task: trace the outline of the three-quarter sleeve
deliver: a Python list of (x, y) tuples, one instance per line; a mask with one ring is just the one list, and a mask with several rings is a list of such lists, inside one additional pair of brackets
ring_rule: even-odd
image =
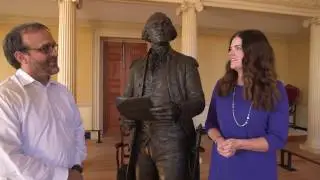
[(213, 90), (213, 91), (209, 107), (207, 117), (205, 124), (205, 130), (208, 131), (208, 130), (213, 128), (217, 128), (219, 129), (218, 119), (217, 119), (216, 102), (216, 86)]
[(181, 112), (180, 116), (180, 120), (190, 119), (198, 115), (204, 110), (205, 106), (205, 100), (198, 68), (198, 63), (194, 58), (190, 58), (189, 61), (185, 61), (186, 71), (186, 77), (185, 77), (187, 80), (185, 86), (186, 93), (186, 97), (187, 97), (185, 101), (180, 103), (179, 105)]
[(286, 92), (283, 84), (279, 82), (277, 86), (281, 95), (279, 100), (274, 111), (270, 112), (268, 122), (266, 139), (268, 143), (269, 146), (268, 151), (272, 151), (283, 148), (285, 145), (287, 141), (289, 126), (288, 127), (289, 119), (289, 107), (287, 94)]

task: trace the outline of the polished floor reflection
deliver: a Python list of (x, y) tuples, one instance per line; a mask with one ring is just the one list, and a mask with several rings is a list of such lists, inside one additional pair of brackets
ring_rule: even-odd
[[(119, 137), (115, 135), (109, 135), (101, 140), (104, 142), (100, 144), (96, 144), (95, 141), (88, 141), (88, 157), (85, 163), (85, 180), (116, 180), (116, 152), (114, 144), (119, 141)], [(319, 180), (320, 170), (320, 166), (311, 163), (297, 157), (293, 157), (293, 161), (294, 167), (298, 170), (295, 172), (289, 172), (279, 167), (279, 180)], [(202, 146), (206, 148), (206, 152), (201, 154), (203, 161), (201, 165), (201, 180), (207, 180), (209, 164), (211, 143), (209, 139), (205, 136), (203, 136)], [(299, 150), (299, 145), (303, 142), (304, 138), (291, 138), (288, 144), (292, 149)], [(320, 155), (318, 156), (314, 156), (313, 159), (320, 161)]]

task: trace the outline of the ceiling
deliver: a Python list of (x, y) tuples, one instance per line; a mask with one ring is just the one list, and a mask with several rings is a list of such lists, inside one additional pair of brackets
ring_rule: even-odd
[[(264, 31), (275, 33), (280, 33), (293, 34), (299, 32), (302, 28), (303, 17), (264, 13), (244, 11), (231, 9), (225, 9), (209, 7), (205, 7), (203, 11), (198, 14), (198, 20), (199, 26), (209, 28), (243, 29), (246, 28), (258, 28)], [(79, 19), (84, 19), (106, 21), (114, 21), (127, 22), (144, 23), (149, 16), (154, 12), (159, 11), (166, 13), (176, 25), (181, 25), (181, 17), (176, 15), (176, 9), (180, 6), (177, 4), (149, 3), (141, 4), (133, 1), (131, 2), (118, 2), (114, 0), (84, 0), (83, 7), (77, 13)], [(58, 5), (57, 0), (0, 0), (0, 15), (11, 16), (22, 16), (37, 17), (58, 18)]]

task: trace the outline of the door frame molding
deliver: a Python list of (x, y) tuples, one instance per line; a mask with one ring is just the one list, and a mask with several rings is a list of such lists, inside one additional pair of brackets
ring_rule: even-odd
[(103, 130), (103, 49), (102, 44), (103, 39), (110, 37), (113, 38), (131, 38), (140, 39), (141, 35), (142, 28), (126, 28), (114, 26), (115, 27), (102, 28), (94, 30), (93, 39), (93, 48), (92, 53), (93, 51), (92, 70), (92, 125), (93, 129), (98, 130)]

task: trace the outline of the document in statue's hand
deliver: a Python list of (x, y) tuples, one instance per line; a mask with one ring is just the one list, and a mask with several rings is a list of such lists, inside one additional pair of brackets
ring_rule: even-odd
[(129, 97), (131, 98), (123, 97), (117, 97), (116, 100), (116, 104), (117, 108), (121, 115), (131, 120), (139, 120), (141, 121), (146, 120), (150, 120), (154, 119), (154, 118), (150, 112), (149, 110), (152, 106), (152, 102), (151, 102), (150, 98), (146, 97)]

